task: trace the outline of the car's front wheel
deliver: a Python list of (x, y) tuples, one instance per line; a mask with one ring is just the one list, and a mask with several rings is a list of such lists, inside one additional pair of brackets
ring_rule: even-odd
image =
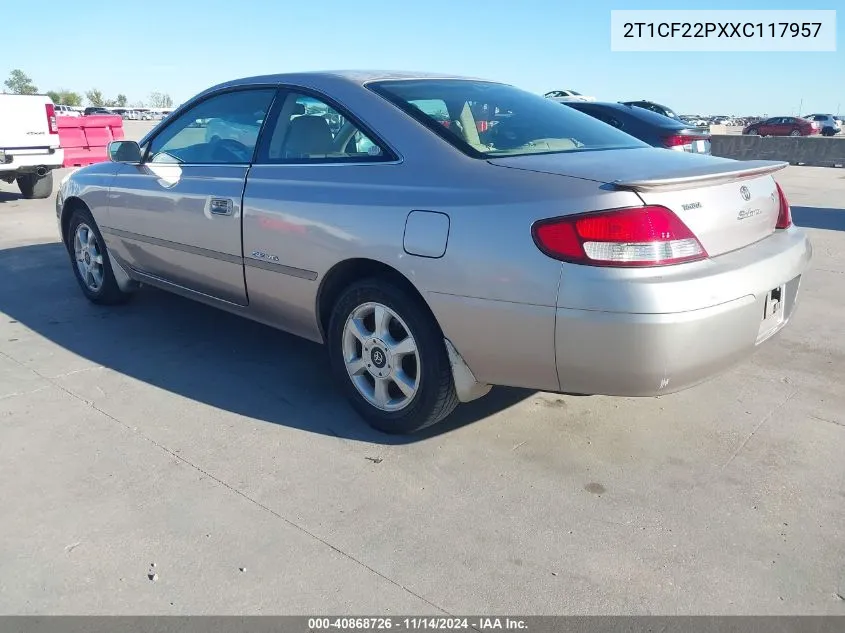
[(415, 432), (436, 423), (449, 415), (458, 403), (449, 360), (442, 333), (427, 308), (417, 296), (393, 283), (382, 278), (371, 278), (353, 284), (344, 291), (334, 306), (328, 329), (328, 343), (332, 369), (336, 379), (355, 410), (373, 427), (383, 432), (398, 434)]
[(109, 305), (122, 303), (130, 298), (131, 294), (121, 290), (114, 276), (108, 252), (101, 234), (90, 212), (86, 209), (80, 207), (75, 209), (69, 223), (67, 238), (67, 246), (74, 274), (84, 294), (93, 303)]

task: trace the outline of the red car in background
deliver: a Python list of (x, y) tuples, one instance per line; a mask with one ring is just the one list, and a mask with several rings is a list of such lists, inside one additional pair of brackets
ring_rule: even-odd
[(746, 135), (775, 136), (808, 136), (820, 133), (820, 125), (816, 122), (799, 117), (773, 117), (747, 126), (742, 133)]

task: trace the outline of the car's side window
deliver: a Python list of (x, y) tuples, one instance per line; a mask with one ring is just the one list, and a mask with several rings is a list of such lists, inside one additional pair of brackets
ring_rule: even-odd
[(259, 153), (258, 163), (291, 164), (350, 163), (384, 162), (395, 158), (390, 151), (353, 121), (347, 113), (317, 97), (299, 92), (288, 92), (275, 110), (277, 115), (274, 121), (269, 122), (266, 133), (267, 139)]
[(276, 92), (272, 87), (225, 92), (203, 100), (168, 123), (167, 127), (149, 143), (146, 161), (156, 163), (225, 164), (247, 164), (251, 162), (262, 124), (268, 112)]

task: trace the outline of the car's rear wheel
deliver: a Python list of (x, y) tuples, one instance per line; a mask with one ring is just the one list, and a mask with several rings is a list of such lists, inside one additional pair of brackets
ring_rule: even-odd
[(421, 300), (408, 291), (384, 279), (372, 278), (353, 284), (344, 291), (334, 306), (328, 328), (329, 352), (334, 376), (355, 410), (373, 427), (383, 432), (398, 434), (415, 432), (438, 422), (450, 414), (458, 403), (447, 352), (441, 331)]
[(69, 223), (67, 239), (67, 247), (75, 276), (85, 296), (94, 303), (109, 305), (124, 303), (132, 294), (121, 290), (114, 277), (108, 252), (104, 241), (95, 221), (89, 211), (80, 207), (74, 210)]
[(48, 171), (45, 175), (39, 176), (34, 173), (29, 173), (18, 176), (16, 180), (22, 195), (25, 199), (43, 199), (47, 198), (52, 194), (53, 186), (53, 178), (52, 171)]
[(795, 129), (790, 132), (790, 136), (795, 137), (800, 136), (802, 135), (800, 130), (796, 129)]

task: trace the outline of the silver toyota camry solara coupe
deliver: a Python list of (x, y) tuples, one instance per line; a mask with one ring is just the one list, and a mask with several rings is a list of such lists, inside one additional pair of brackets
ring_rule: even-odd
[(121, 141), (109, 145), (110, 161), (80, 169), (64, 181), (55, 200), (59, 226), (77, 280), (87, 298), (102, 305), (123, 302), (141, 283), (156, 286), (325, 344), (330, 368), (355, 409), (376, 428), (393, 433), (409, 433), (445, 418), (458, 403), (481, 397), (495, 384), (566, 393), (649, 397), (690, 387), (733, 365), (782, 328), (793, 313), (802, 276), (811, 258), (811, 244), (791, 220), (789, 203), (772, 175), (786, 164), (764, 161), (743, 162), (649, 147), (617, 129), (543, 97), (492, 81), (408, 73), (326, 72), (251, 77), (212, 87), (181, 106), (139, 142)]

